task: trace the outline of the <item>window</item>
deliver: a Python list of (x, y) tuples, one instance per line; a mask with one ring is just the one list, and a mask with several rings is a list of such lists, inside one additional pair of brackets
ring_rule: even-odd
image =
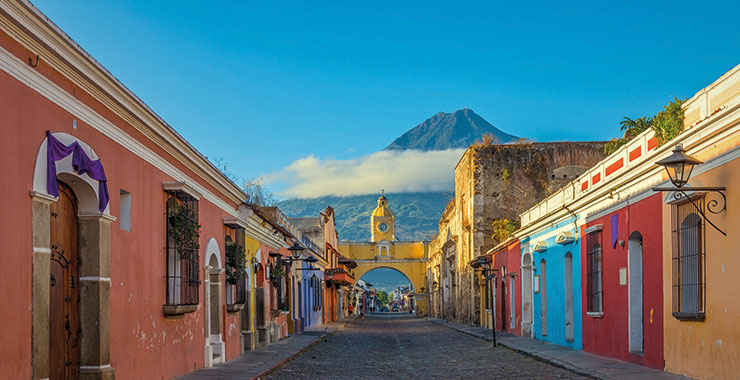
[(321, 306), (322, 300), (321, 302), (322, 297), (321, 280), (315, 275), (313, 275), (310, 280), (310, 286), (312, 294), (313, 310), (316, 311), (320, 310), (322, 305)]
[[(704, 300), (705, 296), (705, 250), (704, 225), (701, 218), (690, 201), (688, 201), (672, 205), (672, 299), (672, 315), (679, 320), (688, 320), (703, 321), (705, 314)], [(704, 208), (704, 197), (697, 197), (692, 200), (699, 208)]]
[(226, 277), (226, 300), (227, 305), (244, 305), (246, 301), (245, 252), (244, 248), (242, 244), (245, 238), (244, 229), (238, 226), (228, 225), (225, 227)]
[(120, 214), (119, 225), (121, 229), (127, 231), (131, 231), (131, 194), (124, 190), (120, 190)]
[(287, 267), (282, 261), (282, 256), (277, 255), (273, 262), (273, 265), (270, 269), (270, 282), (273, 287), (271, 308), (274, 310), (288, 311), (289, 306), (287, 296)]
[(191, 196), (181, 191), (168, 191), (166, 205), (166, 231), (167, 235), (166, 244), (167, 281), (166, 305), (197, 305), (199, 301), (199, 243), (200, 225), (198, 221), (198, 201)]
[(600, 228), (590, 231), (587, 228), (587, 243), (586, 247), (587, 263), (587, 312), (600, 314), (603, 313), (603, 302), (602, 271), (603, 267), (602, 262), (602, 230)]

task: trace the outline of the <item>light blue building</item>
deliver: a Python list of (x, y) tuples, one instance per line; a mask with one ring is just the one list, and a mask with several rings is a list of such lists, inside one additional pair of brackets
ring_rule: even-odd
[[(324, 273), (320, 266), (315, 264), (311, 265), (305, 261), (301, 263), (301, 273), (302, 279), (298, 286), (296, 293), (298, 296), (296, 300), (302, 324), (301, 332), (307, 327), (323, 324), (323, 296), (322, 281), (324, 278)], [(302, 242), (307, 249), (304, 253), (305, 257), (321, 258), (321, 250), (313, 241), (304, 236)]]
[(522, 331), (529, 334), (535, 338), (576, 349), (582, 349), (582, 325), (580, 241), (575, 217), (569, 217), (554, 224), (548, 223), (546, 227), (525, 231), (526, 235), (521, 237), (522, 271), (522, 280), (527, 281), (531, 278), (533, 291), (521, 295), (524, 314), (530, 311), (532, 315), (523, 315)]

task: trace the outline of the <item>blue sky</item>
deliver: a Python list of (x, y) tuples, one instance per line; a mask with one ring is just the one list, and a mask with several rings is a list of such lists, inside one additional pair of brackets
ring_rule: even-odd
[(147, 103), (206, 156), (223, 158), (238, 177), (273, 176), (277, 191), (294, 186), (285, 168), (311, 157), (321, 165), (361, 163), (405, 131), (435, 113), (469, 107), (503, 131), (541, 141), (609, 139), (619, 134), (619, 121), (624, 116), (637, 117), (656, 113), (672, 96), (689, 97), (740, 62), (740, 32), (735, 24), (740, 2), (503, 2), (412, 2), (380, 1), (323, 3), (282, 1), (276, 2), (114, 1), (34, 0), (34, 4)]

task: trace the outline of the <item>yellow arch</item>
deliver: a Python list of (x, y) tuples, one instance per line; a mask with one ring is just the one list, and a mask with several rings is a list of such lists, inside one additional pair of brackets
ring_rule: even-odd
[(373, 269), (386, 268), (397, 270), (405, 276), (411, 283), (415, 292), (418, 315), (427, 315), (428, 309), (427, 289), (421, 290), (426, 284), (426, 265), (428, 246), (426, 242), (392, 242), (383, 241), (379, 242), (343, 242), (339, 244), (339, 251), (342, 255), (355, 261), (358, 265), (354, 270), (356, 280)]

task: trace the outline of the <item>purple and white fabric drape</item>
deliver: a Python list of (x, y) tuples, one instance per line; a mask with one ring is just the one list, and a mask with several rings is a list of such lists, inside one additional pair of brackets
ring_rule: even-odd
[(77, 141), (69, 145), (65, 145), (54, 137), (49, 131), (46, 131), (47, 141), (47, 190), (49, 194), (58, 197), (59, 195), (56, 167), (56, 162), (72, 154), (72, 165), (75, 171), (79, 174), (88, 174), (89, 177), (99, 182), (99, 211), (102, 213), (105, 209), (109, 201), (109, 195), (107, 185), (107, 179), (102, 164), (99, 160), (91, 160)]

